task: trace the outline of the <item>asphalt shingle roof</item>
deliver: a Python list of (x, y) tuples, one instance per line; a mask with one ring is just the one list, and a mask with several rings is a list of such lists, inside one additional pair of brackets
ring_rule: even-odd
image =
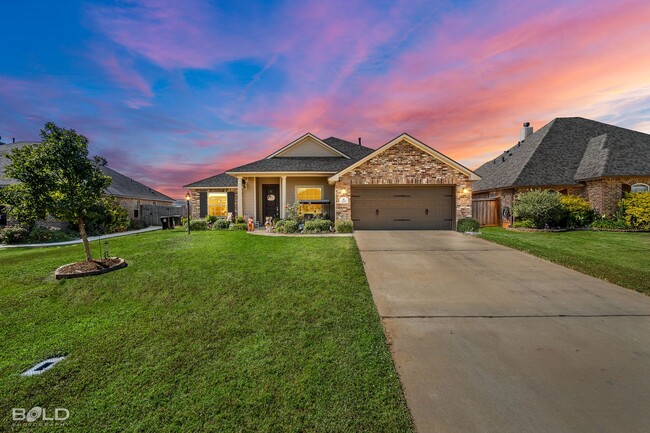
[(473, 184), (474, 192), (522, 186), (552, 186), (573, 185), (582, 180), (607, 176), (650, 176), (650, 135), (635, 131), (583, 118), (556, 118), (536, 132), (494, 159), (485, 163), (475, 171), (482, 179)]
[[(108, 194), (118, 197), (126, 197), (130, 198), (151, 200), (173, 202), (173, 199), (157, 191), (118, 172), (107, 167), (100, 168), (104, 174), (112, 178), (112, 183), (107, 189)], [(10, 153), (13, 149), (32, 144), (38, 144), (39, 142), (20, 141), (15, 143), (0, 144), (0, 186), (5, 186), (16, 183), (16, 180), (4, 177), (5, 168), (10, 162), (6, 155)]]
[(237, 178), (236, 178), (225, 173), (222, 173), (217, 175), (206, 178), (183, 186), (183, 188), (210, 187), (237, 187)]
[(361, 159), (375, 150), (334, 137), (330, 137), (322, 141), (341, 152), (350, 157), (350, 159), (342, 157), (276, 157), (255, 161), (226, 171), (235, 173), (242, 172), (326, 172), (335, 173), (343, 169)]

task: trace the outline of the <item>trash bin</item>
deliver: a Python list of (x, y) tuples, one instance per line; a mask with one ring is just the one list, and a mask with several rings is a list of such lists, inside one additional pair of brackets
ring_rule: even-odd
[(170, 218), (168, 217), (160, 217), (160, 219), (163, 231), (164, 230), (166, 230), (170, 228)]

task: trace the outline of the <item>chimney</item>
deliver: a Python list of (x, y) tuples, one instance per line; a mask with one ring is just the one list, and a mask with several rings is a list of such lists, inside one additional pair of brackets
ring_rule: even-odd
[(529, 122), (525, 122), (520, 132), (520, 141), (524, 141), (527, 137), (533, 134), (533, 127), (531, 127)]
[(361, 139), (362, 141), (361, 137), (358, 137), (358, 142), (360, 147), (361, 145)]

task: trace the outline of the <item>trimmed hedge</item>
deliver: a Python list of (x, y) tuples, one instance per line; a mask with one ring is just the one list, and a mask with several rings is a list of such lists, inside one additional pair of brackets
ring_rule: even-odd
[(225, 219), (217, 219), (213, 224), (213, 230), (225, 230), (229, 229), (230, 225), (230, 222)]
[(248, 227), (246, 223), (235, 223), (230, 226), (230, 230), (241, 231), (247, 231), (248, 229)]
[(587, 200), (579, 196), (560, 195), (560, 201), (564, 208), (566, 213), (566, 226), (572, 228), (587, 227), (595, 220), (595, 213), (590, 204)]
[(330, 232), (332, 224), (331, 220), (321, 219), (315, 219), (304, 222), (304, 233), (315, 233)]
[(472, 218), (463, 218), (458, 221), (457, 226), (457, 232), (478, 232), (480, 227), (480, 223), (476, 219)]
[(339, 220), (335, 222), (335, 231), (338, 233), (352, 233), (353, 231), (353, 222), (350, 220)]
[(26, 228), (19, 226), (8, 226), (0, 230), (0, 243), (7, 244), (15, 244), (23, 242), (28, 238), (29, 232)]
[[(201, 220), (191, 220), (190, 223), (190, 229), (193, 231), (201, 231), (208, 230), (208, 222), (203, 219), (199, 219)], [(185, 224), (183, 229), (187, 230), (187, 224)]]
[(543, 190), (533, 190), (526, 192), (517, 194), (516, 201), (513, 205), (513, 213), (516, 219), (527, 220), (531, 221), (535, 228), (551, 228), (563, 226), (566, 219), (566, 211), (560, 199), (560, 194)]
[(286, 220), (277, 230), (278, 232), (291, 234), (292, 233), (297, 233), (299, 230), (299, 225), (297, 221), (290, 220)]

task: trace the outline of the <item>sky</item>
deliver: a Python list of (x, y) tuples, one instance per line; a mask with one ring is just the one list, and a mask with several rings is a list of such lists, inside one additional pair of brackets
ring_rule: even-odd
[(3, 140), (37, 140), (45, 121), (76, 130), (90, 138), (91, 153), (105, 156), (109, 166), (175, 198), (184, 196), (183, 185), (263, 157), (309, 131), (322, 139), (334, 136), (375, 148), (406, 132), (472, 169), (517, 143), (522, 122), (529, 121), (536, 130), (556, 117), (580, 116), (650, 133), (650, 3), (646, 0), (447, 1), (319, 0), (284, 1), (134, 0), (110, 1), (0, 1), (0, 16), (3, 24), (0, 42), (0, 135)]

